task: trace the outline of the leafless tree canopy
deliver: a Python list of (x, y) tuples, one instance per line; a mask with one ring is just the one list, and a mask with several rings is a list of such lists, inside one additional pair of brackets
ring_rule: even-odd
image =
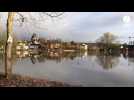
[(107, 44), (112, 43), (116, 40), (116, 35), (115, 37), (112, 33), (106, 32), (108, 33), (103, 33), (105, 34), (98, 39), (97, 38), (97, 42), (102, 43), (103, 43)]
[[(64, 14), (64, 12), (28, 12), (27, 15), (27, 17), (24, 13), (18, 12), (15, 14), (18, 16), (16, 20), (14, 21), (16, 21), (18, 25), (22, 26), (24, 23), (24, 22), (28, 22), (32, 24), (34, 27), (39, 29), (39, 27), (41, 30), (41, 26), (40, 28), (39, 25), (37, 25), (41, 22), (43, 22), (47, 19), (45, 18), (48, 17), (52, 19), (54, 18), (58, 18)], [(38, 16), (35, 16), (36, 15)]]
[[(40, 17), (43, 17), (42, 14), (45, 16), (49, 16), (51, 18), (56, 18), (64, 14), (63, 12), (39, 12), (38, 15), (39, 13)], [(20, 18), (23, 23), (26, 18), (25, 15), (24, 15), (19, 12), (16, 13), (20, 16)], [(36, 18), (32, 18), (30, 19), (36, 20)], [(34, 16), (29, 16), (32, 17)]]

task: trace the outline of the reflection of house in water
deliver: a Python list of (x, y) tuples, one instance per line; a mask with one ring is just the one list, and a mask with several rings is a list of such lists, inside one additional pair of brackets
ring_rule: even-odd
[(88, 52), (86, 50), (83, 54), (83, 57), (87, 57), (88, 56)]
[(32, 53), (31, 55), (30, 53), (30, 58), (33, 64), (37, 63), (37, 61), (40, 62), (45, 62), (47, 60), (53, 60), (59, 62), (60, 62), (62, 58), (61, 55), (60, 55), (57, 53), (51, 53), (53, 52), (50, 53), (46, 52), (48, 53), (41, 52), (43, 53), (36, 54)]
[(27, 41), (18, 41), (16, 48), (16, 50), (28, 50), (29, 48)]
[[(44, 62), (46, 60), (52, 60), (57, 62), (61, 62), (61, 60), (66, 59), (74, 60), (73, 59), (80, 56), (80, 53), (76, 52), (61, 52), (63, 53), (55, 52), (42, 52), (38, 54), (31, 53), (30, 55), (32, 63), (36, 63), (37, 61), (41, 62), (39, 61), (43, 62), (42, 61)], [(35, 55), (38, 55), (36, 58)]]
[(79, 52), (63, 52), (62, 56), (64, 59), (68, 59), (73, 60), (77, 57), (81, 57), (81, 53)]
[(50, 60), (56, 60), (57, 62), (61, 62), (62, 57), (61, 53), (57, 52), (48, 52), (46, 58)]
[(16, 51), (16, 54), (18, 58), (22, 58), (29, 57), (30, 53), (29, 55), (29, 51)]

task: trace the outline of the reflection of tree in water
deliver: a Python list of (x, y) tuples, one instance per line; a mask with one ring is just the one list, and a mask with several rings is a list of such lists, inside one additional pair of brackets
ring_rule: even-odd
[(45, 62), (47, 60), (55, 60), (57, 62), (61, 62), (61, 57), (59, 56), (53, 56), (46, 52), (38, 52), (38, 54), (29, 54), (31, 55), (30, 58), (32, 63), (34, 64), (38, 62), (41, 63), (41, 62)]
[(45, 56), (47, 60), (52, 60), (57, 62), (57, 63), (61, 62), (62, 57), (61, 54), (60, 54), (57, 52), (52, 52), (54, 53), (50, 52), (48, 54), (48, 51), (46, 56)]
[(0, 54), (0, 65), (2, 65), (4, 61), (4, 56), (1, 52)]
[(97, 64), (98, 62), (100, 66), (101, 65), (104, 69), (110, 69), (117, 65), (119, 62), (119, 60), (117, 56), (109, 55), (98, 55), (97, 58)]

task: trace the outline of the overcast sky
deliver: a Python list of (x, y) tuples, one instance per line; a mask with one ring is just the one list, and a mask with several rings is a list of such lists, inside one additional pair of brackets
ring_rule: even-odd
[[(134, 13), (132, 12), (65, 12), (64, 15), (60, 16), (59, 18), (53, 19), (46, 17), (45, 20), (40, 21), (37, 23), (30, 22), (29, 18), (28, 20), (29, 12), (23, 13), (25, 12), (21, 13), (27, 18), (26, 22), (25, 22), (22, 27), (15, 23), (14, 27), (14, 31), (16, 34), (18, 38), (26, 38), (32, 35), (28, 33), (32, 33), (34, 32), (39, 34), (39, 36), (49, 38), (60, 38), (63, 40), (85, 41), (94, 41), (106, 32), (110, 32), (119, 37), (118, 40), (122, 42), (123, 41), (128, 41), (128, 37), (134, 35)], [(7, 15), (7, 13), (1, 13), (2, 19), (3, 30), (5, 30), (5, 26)], [(38, 13), (39, 12), (35, 12), (31, 15), (38, 19), (40, 17)], [(129, 16), (129, 19), (126, 19), (124, 22), (123, 19), (124, 16)], [(17, 15), (16, 18), (17, 20)]]

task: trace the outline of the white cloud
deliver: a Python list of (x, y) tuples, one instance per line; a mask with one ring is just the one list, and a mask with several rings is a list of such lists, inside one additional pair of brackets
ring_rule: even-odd
[[(32, 23), (34, 22), (30, 21), (29, 14), (35, 18), (41, 18), (38, 13), (39, 12), (30, 12), (32, 13), (26, 12), (21, 13), (28, 18), (27, 21), (23, 27), (15, 26), (14, 29), (17, 34), (21, 33), (21, 36), (19, 37), (25, 37), (28, 35), (30, 36), (32, 35), (27, 33), (36, 32), (45, 37), (61, 38), (64, 40), (86, 41), (93, 41), (96, 39), (105, 32), (112, 32), (117, 35), (121, 37), (127, 37), (134, 32), (134, 27), (133, 29), (134, 23), (134, 13), (132, 12), (65, 12), (64, 15), (59, 18), (55, 19), (52, 19), (48, 17), (45, 17), (45, 21), (41, 21), (37, 23)], [(122, 21), (122, 17), (126, 15), (131, 17), (131, 20), (129, 24), (127, 25), (125, 25)], [(3, 24), (5, 25), (7, 17), (2, 17), (3, 21), (4, 21)], [(7, 16), (7, 13), (1, 13), (5, 16)], [(27, 34), (26, 33), (28, 34), (26, 35), (23, 34)], [(36, 28), (35, 26), (36, 24)], [(127, 38), (126, 39), (127, 41)]]

